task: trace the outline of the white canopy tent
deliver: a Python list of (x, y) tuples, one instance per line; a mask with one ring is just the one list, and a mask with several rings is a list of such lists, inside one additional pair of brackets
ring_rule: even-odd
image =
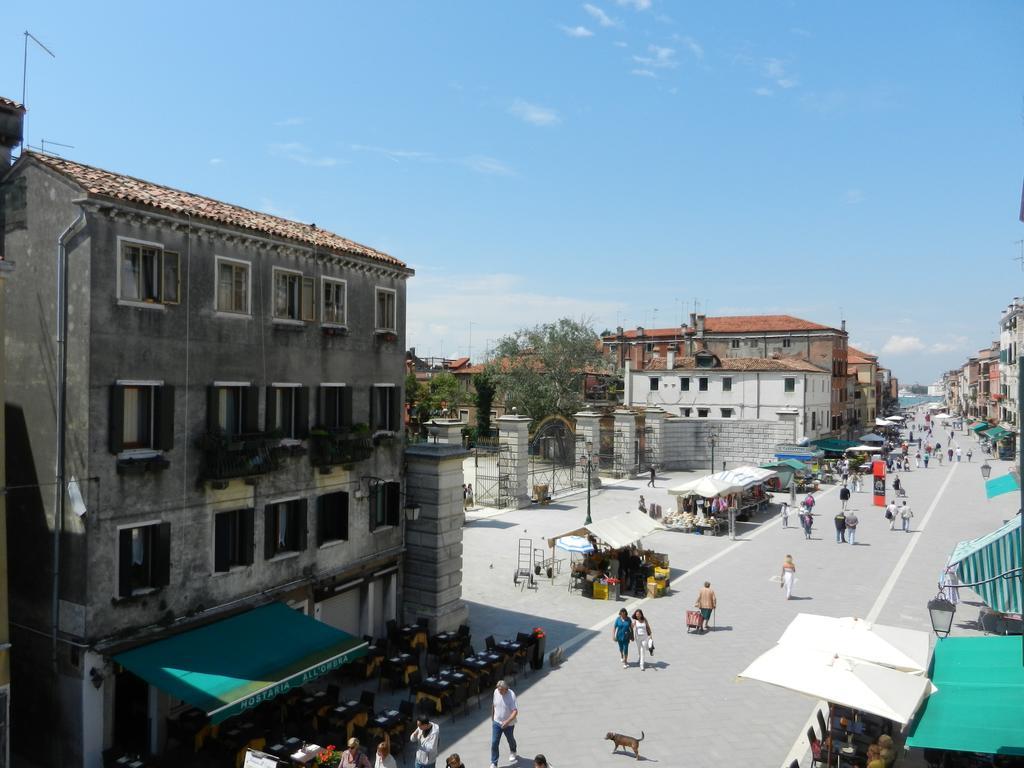
[(880, 446), (866, 445), (860, 445), (847, 448), (845, 452), (852, 453), (862, 452), (866, 453), (879, 452), (882, 450)]
[(869, 662), (912, 674), (921, 675), (927, 671), (929, 660), (929, 638), (926, 632), (879, 624), (852, 617), (838, 618), (801, 613), (794, 618), (778, 641), (780, 646), (809, 649), (829, 652), (861, 661)]
[(947, 420), (956, 418), (945, 412), (933, 415), (933, 419), (940, 420)]
[(815, 699), (822, 699), (874, 714), (904, 724), (909, 722), (925, 697), (933, 691), (930, 681), (924, 675), (914, 675), (876, 664), (805, 647), (778, 645), (757, 658), (739, 674), (740, 678), (756, 680), (797, 692)]
[(597, 521), (585, 526), (586, 530), (611, 547), (617, 549), (631, 545), (653, 532), (665, 529), (660, 523), (641, 513), (628, 513), (622, 515)]
[(894, 422), (889, 420), (885, 419), (876, 418), (875, 423), (876, 426), (887, 427), (891, 427), (895, 426)]
[(737, 493), (767, 480), (779, 476), (777, 471), (750, 466), (743, 466), (706, 476), (668, 489), (670, 495), (687, 497), (692, 496), (701, 496), (706, 498)]

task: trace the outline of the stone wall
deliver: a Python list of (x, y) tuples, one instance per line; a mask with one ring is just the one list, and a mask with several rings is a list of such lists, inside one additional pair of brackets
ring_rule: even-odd
[(681, 418), (669, 418), (663, 422), (660, 440), (661, 467), (667, 469), (709, 469), (711, 465), (711, 449), (708, 438), (712, 433), (716, 436), (714, 453), (715, 471), (720, 471), (724, 462), (728, 468), (743, 465), (759, 465), (772, 460), (776, 445), (794, 441), (792, 423), (748, 420), (700, 420)]

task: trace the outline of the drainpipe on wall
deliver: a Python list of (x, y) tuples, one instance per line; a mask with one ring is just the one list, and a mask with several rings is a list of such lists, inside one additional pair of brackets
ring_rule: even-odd
[[(53, 700), (54, 712), (57, 716), (56, 732), (61, 732), (59, 697), (59, 668), (58, 649), (60, 574), (60, 539), (63, 527), (66, 487), (65, 479), (66, 469), (66, 408), (67, 394), (68, 268), (65, 242), (69, 235), (81, 225), (85, 218), (84, 211), (80, 208), (77, 217), (57, 238), (57, 295), (56, 299), (57, 321), (58, 368), (57, 373), (56, 432), (53, 538), (53, 557), (51, 659), (53, 678)], [(53, 741), (60, 764), (61, 739), (56, 737)]]

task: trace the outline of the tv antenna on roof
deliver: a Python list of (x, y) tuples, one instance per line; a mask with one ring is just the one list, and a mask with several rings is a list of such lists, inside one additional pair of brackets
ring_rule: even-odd
[(1022, 271), (1024, 271), (1024, 240), (1018, 240), (1013, 243), (1021, 247), (1021, 253), (1017, 256), (1012, 258), (1017, 261), (1021, 264)]
[[(40, 143), (40, 151), (45, 154), (47, 152), (46, 145), (48, 144), (59, 147), (72, 149), (75, 148), (74, 146), (50, 140), (42, 139)], [(55, 152), (51, 152), (50, 154), (59, 156), (59, 153)]]
[[(25, 30), (24, 35), (23, 68), (23, 78), (21, 103), (24, 108), (26, 106), (27, 88), (27, 65), (28, 45), (30, 39), (36, 43), (39, 47), (53, 58), (56, 58), (54, 53), (44, 44), (29, 31)], [(28, 146), (28, 136), (27, 129), (28, 121), (27, 116), (24, 122), (25, 128), (25, 145)]]

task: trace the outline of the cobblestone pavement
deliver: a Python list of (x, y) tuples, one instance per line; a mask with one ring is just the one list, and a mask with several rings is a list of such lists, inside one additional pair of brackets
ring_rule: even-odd
[[(737, 540), (664, 531), (649, 536), (646, 546), (671, 556), (672, 594), (656, 600), (593, 601), (568, 592), (566, 573), (526, 590), (512, 583), (520, 537), (541, 548), (543, 539), (581, 526), (585, 516), (585, 491), (550, 505), (500, 513), (475, 510), (465, 530), (463, 595), (469, 604), (474, 646), (480, 647), (488, 633), (500, 639), (541, 626), (548, 635), (548, 650), (560, 644), (568, 655), (562, 668), (523, 675), (512, 685), (520, 697), (519, 766), (530, 766), (533, 754), (543, 751), (553, 766), (621, 765), (627, 757), (602, 739), (607, 731), (646, 736), (640, 748), (643, 759), (669, 766), (782, 765), (797, 756), (806, 766), (806, 744), (799, 741), (816, 702), (791, 692), (735, 678), (737, 672), (774, 643), (797, 612), (863, 617), (888, 624), (931, 631), (926, 608), (948, 554), (957, 541), (990, 532), (1015, 513), (1020, 502), (1013, 493), (986, 502), (975, 438), (958, 432), (957, 442), (974, 448), (974, 461), (932, 466), (900, 475), (915, 514), (911, 532), (892, 531), (868, 492), (854, 494), (851, 504), (861, 519), (856, 546), (835, 543), (832, 517), (840, 505), (833, 486), (819, 493), (813, 540), (805, 540), (799, 527), (784, 528), (775, 514), (738, 527)], [(609, 626), (618, 608), (640, 604), (650, 620), (657, 646), (653, 664), (645, 671), (620, 666)], [(592, 497), (594, 520), (636, 510), (639, 494), (668, 508), (672, 501), (666, 489), (701, 473), (672, 473), (658, 476), (656, 489), (646, 488), (646, 477), (606, 486)], [(471, 768), (489, 763), (489, 701), (442, 726), (442, 757), (456, 750)], [(685, 615), (704, 580), (710, 580), (720, 602), (713, 631), (702, 635), (686, 634)], [(785, 601), (777, 578), (784, 555), (792, 554), (798, 568), (793, 600)], [(976, 634), (977, 606), (961, 604), (953, 634)], [(1009, 463), (991, 460), (994, 477), (1008, 470)], [(507, 747), (502, 743), (502, 764), (508, 765)]]

